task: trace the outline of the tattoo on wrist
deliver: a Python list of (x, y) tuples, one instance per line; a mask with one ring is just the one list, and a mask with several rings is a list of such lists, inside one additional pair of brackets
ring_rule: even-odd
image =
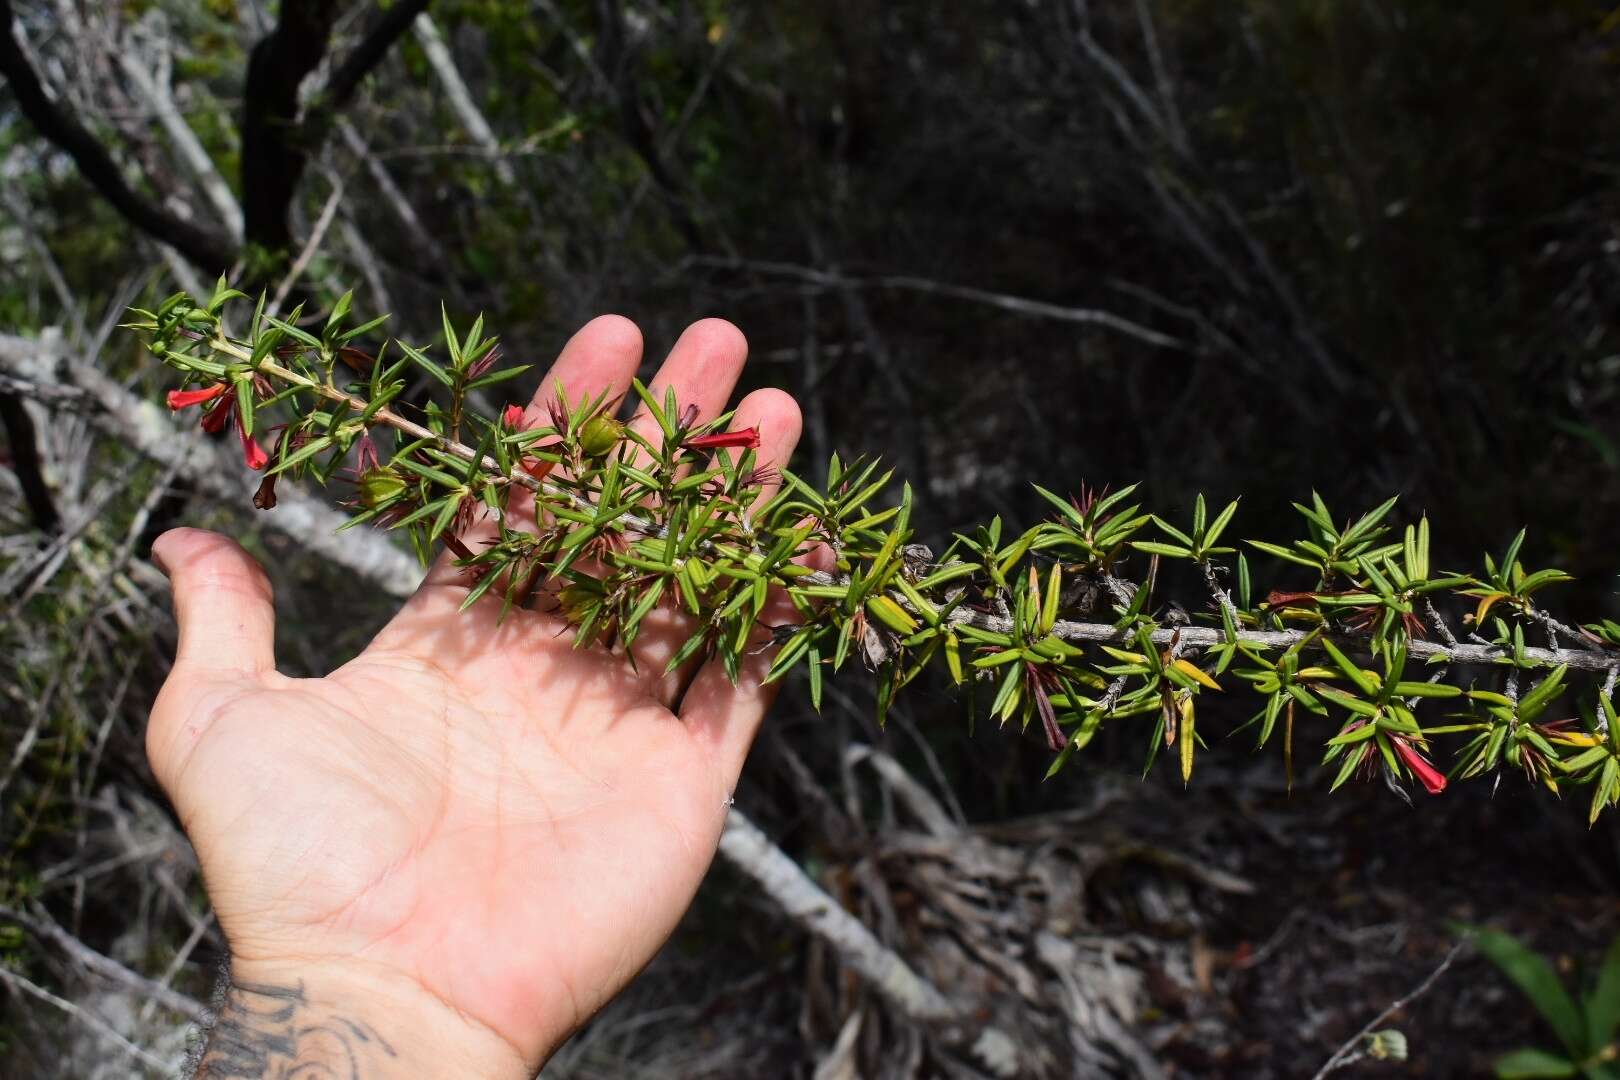
[(384, 1075), (385, 1062), (398, 1057), (393, 1047), (368, 1024), (343, 1016), (340, 1012), (310, 1004), (301, 982), (290, 986), (231, 981), (225, 988), (196, 1065), (195, 1080), (363, 1080)]

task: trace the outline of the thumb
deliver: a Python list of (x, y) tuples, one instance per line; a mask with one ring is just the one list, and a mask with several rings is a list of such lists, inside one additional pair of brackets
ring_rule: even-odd
[(274, 668), (274, 613), (271, 584), (261, 565), (236, 542), (224, 536), (199, 529), (179, 528), (163, 533), (152, 545), (153, 560), (170, 579), (179, 637), (175, 666), (199, 675), (258, 674)]

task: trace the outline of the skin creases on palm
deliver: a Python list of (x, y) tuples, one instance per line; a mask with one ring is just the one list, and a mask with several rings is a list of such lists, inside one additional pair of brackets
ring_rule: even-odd
[[(179, 529), (161, 538), (154, 551), (171, 576), (181, 634), (176, 665), (152, 715), (148, 754), (193, 841), (235, 964), (358, 965), (412, 982), (529, 1053), (553, 1044), (624, 984), (654, 953), (683, 913), (713, 856), (731, 789), (772, 692), (761, 685), (770, 657), (752, 656), (734, 687), (715, 664), (678, 679), (661, 673), (688, 627), (664, 611), (636, 644), (637, 664), (599, 647), (576, 649), (564, 623), (540, 611), (516, 610), (497, 620), (498, 598), (459, 611), (466, 586), (446, 559), (363, 653), (322, 679), (292, 679), (273, 670), (273, 610), (265, 574), (239, 546), (215, 534)], [(526, 412), (536, 424), (560, 386), (573, 401), (588, 393), (621, 397), (640, 360), (640, 337), (627, 321), (608, 316), (590, 323), (568, 343)], [(735, 328), (711, 320), (695, 324), (680, 339), (652, 384), (710, 417), (724, 411), (746, 349)], [(761, 390), (743, 399), (733, 425), (762, 429), (761, 462), (784, 464), (799, 434), (798, 409), (785, 393)], [(792, 618), (792, 605), (780, 597), (772, 622)]]

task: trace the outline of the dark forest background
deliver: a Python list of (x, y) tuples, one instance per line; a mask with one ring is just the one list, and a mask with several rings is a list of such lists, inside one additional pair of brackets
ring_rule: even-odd
[[(1620, 615), (1620, 7), (1593, 0), (1041, 0), (793, 4), (737, 0), (392, 0), (0, 0), (0, 492), (0, 1072), (12, 1077), (162, 1075), (183, 1049), (186, 1003), (207, 999), (220, 949), (188, 851), (143, 763), (140, 732), (172, 642), (165, 589), (144, 548), (165, 524), (200, 523), (242, 536), (276, 577), (284, 668), (318, 673), (349, 657), (390, 609), (387, 591), (312, 548), (307, 523), (251, 510), (252, 481), (210, 461), (151, 450), (154, 417), (119, 407), (165, 385), (119, 322), (124, 310), (219, 275), (323, 311), (346, 289), (408, 341), (436, 339), (441, 305), (462, 322), (482, 312), (512, 359), (543, 364), (589, 316), (617, 310), (644, 327), (649, 367), (693, 318), (729, 317), (752, 342), (746, 382), (795, 392), (808, 420), (796, 469), (819, 477), (830, 453), (883, 455), (917, 489), (919, 529), (933, 543), (996, 514), (1022, 526), (1048, 513), (1030, 483), (1060, 491), (1141, 482), (1151, 508), (1185, 519), (1195, 493), (1244, 500), (1234, 529), (1258, 537), (1292, 529), (1290, 502), (1317, 490), (1342, 517), (1399, 493), (1402, 519), (1434, 522), (1437, 561), (1469, 572), (1528, 526), (1527, 560), (1574, 573), (1555, 601), (1573, 622)], [(790, 689), (757, 746), (737, 802), (822, 887), (946, 991), (984, 1001), (983, 1017), (1048, 1041), (1049, 1075), (1310, 1077), (1344, 1041), (1433, 970), (1455, 940), (1452, 919), (1510, 927), (1572, 971), (1620, 930), (1620, 832), (1511, 775), (1407, 806), (1378, 785), (1335, 793), (1305, 760), (1290, 795), (1280, 755), (1226, 742), (1185, 791), (1162, 770), (1139, 782), (1144, 747), (1115, 733), (1051, 782), (1041, 739), (977, 726), (943, 689), (922, 688), (878, 731), (868, 686), (843, 679), (819, 717)], [(722, 861), (675, 941), (623, 998), (560, 1054), (545, 1076), (975, 1076), (975, 1064), (876, 994)], [(1427, 995), (1383, 1024), (1408, 1035), (1411, 1061), (1352, 1063), (1341, 1075), (1478, 1076), (1501, 1051), (1550, 1038), (1484, 961), (1464, 956)], [(934, 810), (955, 842), (917, 844)]]

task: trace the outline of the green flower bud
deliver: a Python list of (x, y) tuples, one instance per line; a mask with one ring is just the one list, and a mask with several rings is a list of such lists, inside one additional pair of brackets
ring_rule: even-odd
[(598, 415), (587, 422), (579, 432), (578, 439), (580, 448), (588, 457), (602, 457), (611, 452), (624, 436), (624, 426), (617, 421), (605, 415)]
[(391, 467), (375, 466), (362, 473), (358, 480), (360, 502), (368, 510), (377, 508), (404, 494), (407, 487), (405, 479)]

